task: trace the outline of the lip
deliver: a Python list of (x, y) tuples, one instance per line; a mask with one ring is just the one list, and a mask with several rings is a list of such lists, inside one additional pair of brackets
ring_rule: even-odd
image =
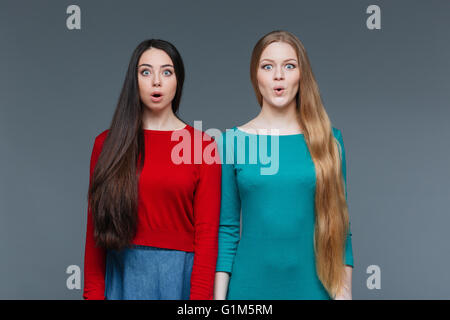
[[(163, 99), (163, 95), (162, 92), (158, 91), (153, 91), (155, 92), (152, 92), (150, 97), (151, 97), (152, 102), (158, 102), (162, 100)], [(157, 97), (153, 96), (156, 94), (160, 95)]]
[(277, 86), (273, 88), (273, 90), (276, 96), (280, 96), (283, 95), (286, 89), (282, 86)]

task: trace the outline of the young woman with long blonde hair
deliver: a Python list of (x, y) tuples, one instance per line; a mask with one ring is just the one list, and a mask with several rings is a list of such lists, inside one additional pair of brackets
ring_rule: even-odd
[[(261, 111), (254, 119), (243, 125), (232, 129), (233, 135), (223, 134), (222, 144), (224, 159), (233, 159), (232, 163), (222, 163), (222, 191), (219, 233), (219, 247), (214, 292), (214, 299), (351, 299), (351, 283), (353, 259), (350, 225), (347, 204), (345, 151), (341, 131), (333, 127), (322, 103), (317, 83), (315, 79), (304, 47), (297, 37), (286, 31), (274, 31), (261, 38), (254, 47), (250, 68), (251, 79)], [(239, 152), (245, 151), (245, 159), (252, 159), (251, 146), (238, 144), (243, 141), (257, 141), (259, 145), (264, 141), (270, 144), (277, 140), (278, 168), (276, 174), (262, 175), (259, 169), (265, 165), (259, 161), (255, 164), (235, 162)], [(228, 148), (230, 136), (238, 145), (233, 151)], [(276, 134), (266, 135), (261, 132), (278, 129)], [(242, 208), (242, 227), (240, 221)], [(265, 150), (271, 150), (272, 145)]]

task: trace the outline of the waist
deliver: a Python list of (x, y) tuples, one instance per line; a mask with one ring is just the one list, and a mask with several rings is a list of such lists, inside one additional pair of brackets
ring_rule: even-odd
[(244, 240), (248, 242), (289, 242), (299, 240), (305, 241), (303, 240), (307, 239), (314, 239), (314, 232), (293, 233), (283, 234), (279, 233), (270, 235), (271, 234), (259, 234), (242, 232), (241, 236), (240, 241)]
[(132, 244), (137, 245), (177, 250), (189, 252), (194, 252), (194, 233), (192, 232), (173, 230), (138, 230), (138, 231), (135, 237), (132, 242)]

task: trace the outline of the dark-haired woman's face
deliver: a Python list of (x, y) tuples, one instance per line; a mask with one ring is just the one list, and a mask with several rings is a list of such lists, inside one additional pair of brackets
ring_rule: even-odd
[(295, 98), (298, 91), (300, 76), (298, 61), (296, 52), (292, 46), (284, 42), (274, 42), (267, 46), (263, 51), (260, 58), (257, 74), (257, 80), (260, 92), (263, 98), (263, 102), (275, 107), (281, 108), (290, 104)]
[(138, 64), (138, 82), (140, 98), (144, 105), (152, 111), (158, 111), (167, 107), (171, 108), (171, 104), (176, 92), (177, 82), (174, 68), (172, 60), (166, 52), (162, 50), (154, 48), (150, 48), (143, 53), (140, 58)]

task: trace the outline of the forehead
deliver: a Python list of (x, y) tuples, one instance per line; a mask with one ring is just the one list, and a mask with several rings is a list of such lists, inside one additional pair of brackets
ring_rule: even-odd
[(149, 64), (155, 66), (167, 64), (171, 64), (172, 65), (173, 63), (169, 55), (163, 50), (155, 48), (151, 48), (147, 50), (146, 50), (141, 56), (139, 60), (138, 65), (143, 64)]
[(280, 60), (293, 59), (297, 60), (297, 54), (295, 50), (290, 44), (283, 42), (274, 42), (270, 44), (269, 44), (263, 51), (261, 55), (260, 60), (267, 59), (276, 60)]

